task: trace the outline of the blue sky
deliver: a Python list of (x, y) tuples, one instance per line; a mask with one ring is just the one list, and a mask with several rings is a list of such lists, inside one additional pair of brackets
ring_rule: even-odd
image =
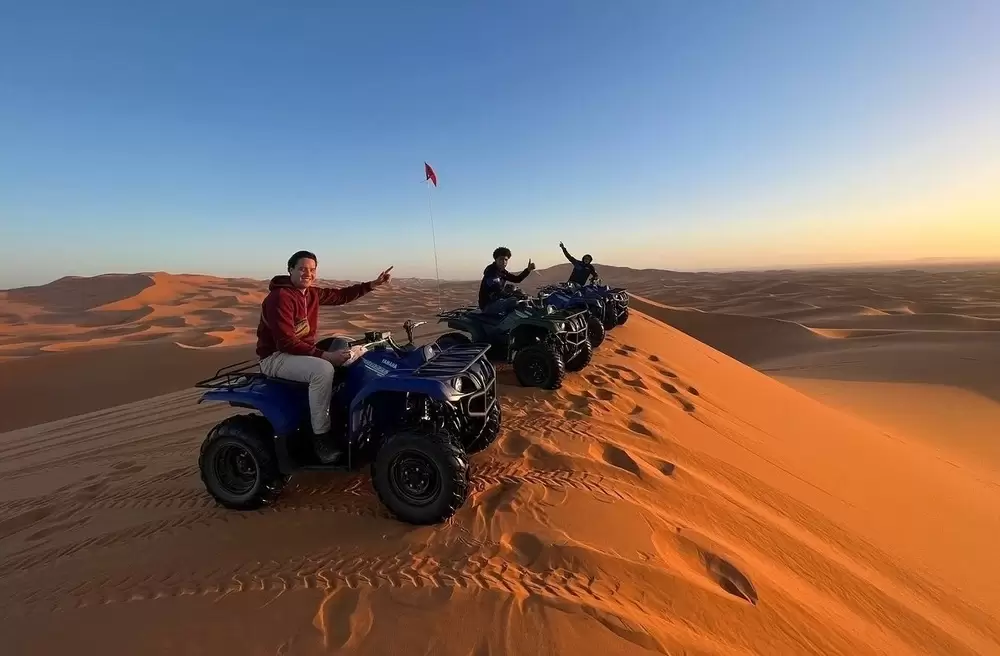
[(558, 241), (609, 264), (685, 269), (741, 267), (922, 256), (1000, 256), (1000, 57), (1000, 3), (989, 0), (832, 3), (622, 1), (454, 2), (22, 2), (5, 1), (0, 26), (0, 287), (40, 283), (65, 275), (155, 270), (263, 277), (282, 272), (286, 257), (299, 247), (317, 251), (322, 276), (369, 278), (391, 263), (399, 276), (433, 276), (427, 188), (421, 182), (424, 159), (436, 168), (441, 186), (431, 191), (442, 277), (476, 277), (497, 244), (512, 247), (515, 265), (559, 263)]

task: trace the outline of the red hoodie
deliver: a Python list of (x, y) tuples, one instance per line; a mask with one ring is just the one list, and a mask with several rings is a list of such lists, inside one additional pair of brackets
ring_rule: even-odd
[(256, 354), (262, 359), (278, 351), (291, 354), (321, 357), (322, 351), (314, 346), (317, 327), (319, 305), (342, 305), (371, 292), (373, 288), (370, 282), (362, 283), (343, 288), (322, 288), (310, 287), (303, 291), (293, 286), (289, 275), (280, 275), (271, 280), (268, 294), (261, 305), (261, 318), (258, 326)]

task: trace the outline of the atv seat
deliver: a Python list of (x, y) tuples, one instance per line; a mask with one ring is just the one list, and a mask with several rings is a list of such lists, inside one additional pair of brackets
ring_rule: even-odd
[(305, 382), (278, 377), (267, 376), (263, 374), (260, 375), (269, 382), (272, 382), (295, 387), (308, 387), (309, 383)]
[(474, 314), (477, 321), (488, 324), (497, 324), (503, 321), (508, 315), (500, 315), (484, 313), (480, 310), (469, 314)]
[[(262, 373), (259, 375), (268, 381), (290, 386), (295, 387), (303, 387), (308, 388), (309, 384), (308, 382), (298, 381), (280, 377), (267, 376)], [(334, 366), (334, 376), (333, 380), (335, 384), (341, 380), (346, 373), (347, 369), (355, 363), (353, 363), (347, 367)]]

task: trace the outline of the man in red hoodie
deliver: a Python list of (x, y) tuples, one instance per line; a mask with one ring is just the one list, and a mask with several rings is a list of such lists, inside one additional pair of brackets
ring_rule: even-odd
[(268, 293), (261, 306), (261, 316), (257, 331), (257, 354), (260, 359), (260, 369), (264, 375), (309, 383), (309, 406), (316, 453), (325, 464), (334, 460), (341, 454), (331, 434), (330, 407), (335, 366), (344, 365), (351, 357), (351, 351), (346, 349), (329, 352), (316, 348), (315, 343), (319, 305), (341, 305), (352, 301), (390, 281), (392, 267), (382, 272), (375, 280), (342, 288), (321, 288), (312, 286), (316, 278), (317, 257), (309, 251), (298, 251), (287, 261), (289, 275), (276, 276), (271, 280)]

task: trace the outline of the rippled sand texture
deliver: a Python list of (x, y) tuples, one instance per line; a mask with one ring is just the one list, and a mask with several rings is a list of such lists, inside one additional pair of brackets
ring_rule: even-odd
[[(1000, 652), (1000, 573), (993, 557), (1000, 528), (1000, 486), (995, 475), (945, 459), (927, 445), (820, 403), (669, 326), (682, 312), (639, 300), (630, 323), (613, 331), (591, 366), (555, 393), (517, 388), (508, 369), (500, 372), (506, 427), (494, 448), (473, 457), (473, 491), (466, 506), (445, 526), (415, 529), (386, 517), (365, 475), (296, 475), (276, 506), (244, 514), (217, 508), (203, 490), (196, 468), (198, 446), (211, 425), (235, 410), (197, 404), (190, 382), (246, 352), (247, 344), (192, 348), (229, 334), (235, 343), (247, 338), (262, 291), (248, 282), (156, 275), (151, 284), (126, 276), (117, 292), (67, 292), (62, 304), (23, 292), (6, 298), (5, 350), (15, 358), (0, 364), (0, 379), (32, 374), (43, 401), (0, 439), (0, 628), (8, 654), (79, 652), (81, 644), (101, 654), (386, 654), (399, 652), (465, 655), (508, 654), (994, 654)], [(359, 304), (325, 312), (325, 326), (361, 330), (432, 312), (438, 300), (434, 287), (416, 283), (378, 293)], [(60, 414), (59, 384), (90, 398), (87, 414)], [(158, 343), (126, 346), (128, 335), (80, 336), (109, 325), (129, 326)], [(455, 302), (471, 300), (475, 284), (454, 284), (444, 291)], [(120, 363), (136, 356), (144, 367), (167, 371), (167, 382)], [(95, 374), (94, 363), (110, 366), (118, 382)], [(837, 344), (860, 341), (816, 335), (808, 324), (803, 333)], [(115, 325), (109, 312), (136, 312)], [(105, 348), (73, 344), (100, 339)]]

